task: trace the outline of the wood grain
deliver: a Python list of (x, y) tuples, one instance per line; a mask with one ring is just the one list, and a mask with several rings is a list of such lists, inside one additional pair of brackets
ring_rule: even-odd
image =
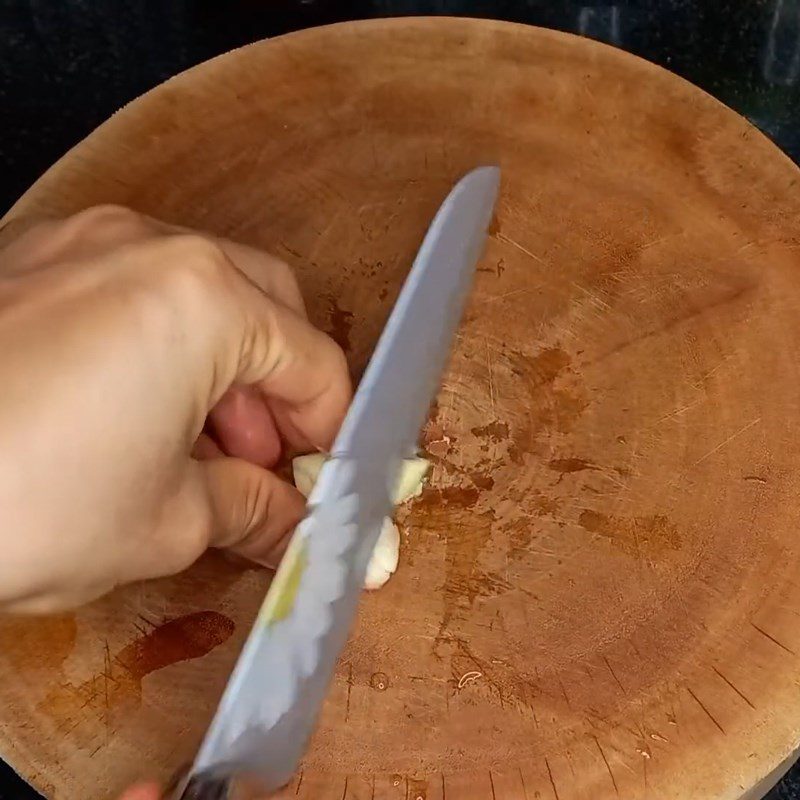
[[(367, 596), (305, 762), (284, 797), (467, 800), (739, 799), (786, 761), (799, 740), (800, 608), (800, 436), (800, 203), (797, 168), (744, 120), (683, 80), (620, 51), (560, 33), (487, 21), (410, 19), (351, 24), (299, 33), (239, 50), (180, 75), (124, 109), (52, 168), (9, 214), (65, 214), (99, 202), (123, 203), (166, 220), (203, 228), (272, 250), (296, 268), (314, 320), (345, 345), (355, 375), (362, 370), (431, 216), (456, 178), (479, 163), (500, 163), (504, 178), (497, 218), (443, 386), (422, 441), (435, 464), (431, 485), (402, 519), (404, 545), (399, 572), (382, 592)], [(129, 588), (67, 619), (0, 625), (0, 748), (24, 774), (58, 798), (106, 798), (143, 773), (165, 776), (192, 754), (268, 580), (209, 557), (181, 578)], [(119, 656), (166, 623), (198, 614), (218, 627), (171, 649), (150, 672)], [(47, 698), (67, 686), (86, 702), (65, 709)], [(138, 684), (136, 693), (114, 689), (124, 679)]]

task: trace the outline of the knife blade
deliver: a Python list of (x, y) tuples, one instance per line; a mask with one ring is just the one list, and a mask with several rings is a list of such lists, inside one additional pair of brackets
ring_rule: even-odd
[(412, 454), (438, 385), (486, 237), (499, 186), (499, 168), (483, 166), (463, 176), (443, 202), (429, 228), (381, 336), (325, 465), (309, 498), (308, 514), (296, 529), (193, 764), (175, 797), (199, 800), (227, 797), (234, 778), (269, 792), (289, 782), (312, 733), (339, 655), (349, 635), (370, 556), (379, 536), (382, 521), (391, 511), (390, 490), (403, 458)]

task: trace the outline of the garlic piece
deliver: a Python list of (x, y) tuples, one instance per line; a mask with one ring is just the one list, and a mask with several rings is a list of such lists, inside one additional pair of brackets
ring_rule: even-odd
[(421, 495), (424, 485), (426, 476), (430, 467), (430, 463), (427, 459), (420, 457), (404, 459), (392, 496), (392, 501), (395, 506), (400, 505), (413, 498)]
[[(396, 570), (399, 558), (400, 531), (390, 517), (386, 517), (383, 522), (380, 534), (368, 566), (364, 585), (366, 589), (377, 589), (384, 585)], [(431, 463), (426, 459), (419, 457), (404, 460), (392, 493), (392, 503), (397, 506), (421, 494), (425, 478)], [(292, 464), (295, 487), (307, 498), (310, 494), (327, 456), (321, 453), (314, 453), (294, 458)]]
[(383, 522), (379, 537), (367, 567), (364, 588), (368, 590), (375, 590), (380, 588), (388, 581), (392, 574), (396, 571), (399, 559), (400, 534), (398, 526), (387, 516)]
[(322, 453), (311, 453), (311, 454), (300, 456), (293, 459), (292, 464), (294, 482), (297, 489), (308, 499), (311, 492), (327, 456)]
[[(393, 505), (397, 506), (421, 494), (430, 463), (426, 458), (415, 457), (404, 460), (391, 495)], [(323, 465), (327, 459), (327, 455), (322, 453), (313, 453), (294, 458), (292, 464), (295, 486), (305, 497), (309, 496)]]

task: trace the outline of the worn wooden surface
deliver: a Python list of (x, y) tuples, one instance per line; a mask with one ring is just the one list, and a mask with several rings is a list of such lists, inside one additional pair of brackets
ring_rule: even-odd
[[(314, 319), (346, 347), (355, 374), (362, 369), (430, 218), (455, 179), (474, 165), (497, 162), (504, 171), (499, 212), (447, 376), (423, 439), (435, 465), (431, 486), (401, 520), (405, 534), (400, 570), (384, 590), (366, 598), (306, 760), (286, 796), (322, 800), (560, 800), (740, 798), (791, 754), (800, 737), (800, 443), (800, 199), (797, 169), (746, 122), (682, 80), (620, 51), (563, 34), (487, 21), (405, 20), (370, 22), (309, 31), (245, 48), (183, 74), (126, 108), (57, 164), (10, 213), (64, 213), (109, 200), (270, 249), (296, 267)], [(0, 621), (0, 750), (51, 798), (106, 798), (142, 774), (166, 775), (192, 754), (268, 581), (210, 556), (182, 577), (127, 589), (78, 613), (36, 622)]]

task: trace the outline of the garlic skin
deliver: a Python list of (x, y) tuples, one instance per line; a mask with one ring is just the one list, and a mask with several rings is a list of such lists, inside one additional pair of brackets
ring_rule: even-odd
[[(364, 588), (374, 590), (383, 586), (397, 569), (399, 557), (400, 533), (398, 527), (388, 516), (383, 522), (379, 537), (367, 568)], [(392, 493), (392, 501), (395, 507), (421, 494), (430, 463), (427, 459), (417, 457), (404, 460)], [(321, 453), (314, 453), (294, 458), (292, 462), (293, 475), (296, 488), (307, 498), (310, 494), (328, 455)]]

